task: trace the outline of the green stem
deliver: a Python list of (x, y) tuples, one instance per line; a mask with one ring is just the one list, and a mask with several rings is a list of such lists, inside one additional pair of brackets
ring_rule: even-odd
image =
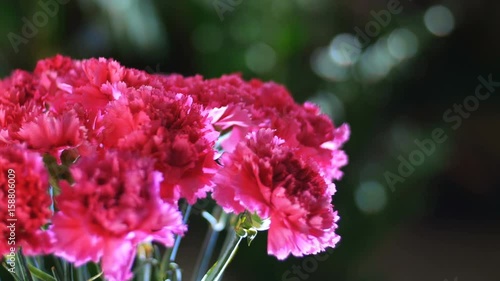
[(205, 275), (201, 281), (219, 281), (224, 271), (234, 256), (237, 250), (239, 244), (244, 237), (237, 235), (232, 229), (228, 235), (230, 235), (230, 239), (225, 248), (223, 249), (221, 257), (219, 259)]
[[(182, 237), (178, 235), (175, 240), (174, 245), (172, 248), (167, 248), (162, 258), (160, 263), (159, 276), (160, 274), (159, 279), (163, 281), (167, 275), (167, 271), (171, 271), (166, 269), (169, 268), (169, 264), (175, 260)], [(187, 224), (189, 217), (191, 212), (192, 206), (185, 202), (180, 203), (182, 204), (181, 210), (183, 214), (183, 224)]]
[(198, 281), (202, 278), (208, 267), (213, 254), (214, 249), (219, 236), (220, 231), (221, 231), (225, 228), (227, 219), (227, 214), (223, 212), (220, 206), (216, 205), (213, 210), (211, 215), (204, 211), (201, 215), (206, 218), (209, 223), (209, 227), (203, 243), (202, 250), (199, 256), (195, 266), (195, 271), (192, 278), (192, 281)]
[[(182, 236), (180, 235), (179, 234), (176, 238), (175, 242), (170, 255), (170, 260), (171, 262), (175, 261), (178, 250), (181, 242)], [(187, 205), (184, 215), (183, 222), (185, 224), (187, 224), (191, 211), (192, 207), (191, 205)]]
[(151, 279), (151, 274), (152, 268), (151, 263), (147, 262), (144, 266), (142, 270), (143, 270), (142, 275), (142, 280), (146, 281), (150, 281)]

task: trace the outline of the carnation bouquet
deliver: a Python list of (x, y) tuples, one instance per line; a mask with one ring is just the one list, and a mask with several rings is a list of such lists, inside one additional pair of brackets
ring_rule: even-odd
[[(342, 178), (340, 168), (348, 162), (342, 147), (351, 133), (347, 124), (337, 126), (312, 103), (297, 104), (285, 88), (275, 83), (256, 80), (245, 81), (237, 73), (213, 79), (154, 74), (122, 66), (116, 61), (105, 59), (76, 60), (59, 55), (38, 62), (33, 72), (17, 70), (0, 82), (0, 193), (1, 235), (0, 250), (4, 258), (3, 266), (12, 274), (12, 280), (152, 280), (182, 280), (182, 264), (176, 264), (177, 252), (187, 231), (192, 207), (200, 198), (214, 203), (199, 213), (210, 223), (209, 234), (202, 248), (194, 276), (202, 280), (220, 280), (243, 238), (250, 244), (259, 231), (268, 231), (267, 253), (282, 261), (290, 255), (298, 257), (318, 253), (336, 245), (340, 238), (336, 233), (338, 216), (331, 202), (336, 189), (332, 181)], [(213, 232), (227, 231), (226, 240), (215, 265), (207, 265), (214, 252)]]

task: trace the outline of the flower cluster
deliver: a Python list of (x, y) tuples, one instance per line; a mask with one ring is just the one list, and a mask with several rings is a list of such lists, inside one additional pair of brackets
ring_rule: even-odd
[[(174, 235), (183, 235), (187, 229), (177, 205), (181, 198), (192, 204), (209, 193), (226, 212), (240, 213), (248, 211), (271, 221), (268, 242), (268, 253), (282, 260), (290, 254), (297, 256), (313, 254), (335, 245), (340, 238), (335, 232), (338, 217), (331, 203), (335, 188), (332, 180), (342, 178), (340, 168), (347, 164), (347, 157), (341, 147), (349, 137), (349, 127), (345, 124), (338, 127), (312, 103), (297, 104), (285, 88), (275, 83), (256, 80), (244, 81), (238, 73), (208, 80), (200, 76), (160, 75), (124, 67), (110, 59), (75, 60), (59, 55), (38, 62), (33, 72), (17, 70), (0, 82), (0, 214), (7, 217), (7, 170), (14, 169), (18, 176), (16, 210), (18, 234), (15, 247), (22, 246), (25, 253), (32, 255), (52, 253), (78, 265), (91, 261), (100, 262), (107, 280), (128, 280), (132, 278), (131, 269), (139, 243), (155, 241), (169, 248), (174, 244)], [(0, 254), (7, 254), (10, 248), (1, 241)], [(8, 234), (2, 226), (2, 241), (7, 241)]]

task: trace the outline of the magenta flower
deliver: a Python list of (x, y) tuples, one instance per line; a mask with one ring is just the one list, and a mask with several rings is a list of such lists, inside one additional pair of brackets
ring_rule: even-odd
[(350, 133), (350, 129), (348, 125), (344, 124), (339, 127), (335, 127), (330, 118), (326, 114), (321, 114), (319, 109), (316, 105), (307, 102), (303, 105), (299, 105), (286, 103), (274, 107), (259, 109), (266, 115), (262, 118), (269, 121), (262, 127), (276, 129), (276, 135), (283, 139), (290, 147), (297, 147), (296, 153), (305, 158), (311, 158), (318, 166), (327, 179), (340, 179), (343, 175), (340, 169), (347, 164), (348, 160), (347, 156), (341, 148), (345, 142), (349, 139)]
[(55, 254), (62, 257), (78, 266), (90, 261), (96, 262), (101, 261), (104, 274), (108, 280), (122, 281), (132, 279), (132, 274), (130, 270), (136, 251), (137, 245), (142, 242), (158, 241), (168, 247), (172, 246), (174, 242), (173, 234), (182, 234), (186, 229), (182, 222), (182, 217), (175, 207), (162, 201), (159, 196), (159, 186), (161, 179), (161, 174), (154, 171), (154, 161), (146, 158), (139, 158), (129, 153), (106, 152), (99, 156), (82, 158), (71, 170), (75, 183), (72, 187), (66, 182), (61, 182), (62, 193), (56, 198), (58, 211), (54, 216), (51, 231), (55, 238), (54, 250)]
[[(49, 235), (41, 228), (48, 223), (52, 215), (50, 210), (51, 200), (49, 193), (48, 175), (46, 171), (41, 158), (37, 153), (30, 151), (24, 147), (9, 145), (7, 146), (0, 146), (0, 215), (3, 219), (0, 223), (0, 236), (2, 240), (0, 243), (0, 256), (9, 253), (11, 247), (17, 248), (22, 247), (25, 254), (33, 255), (42, 254), (49, 252), (51, 247)], [(7, 227), (11, 223), (15, 223), (15, 233), (14, 240), (9, 240), (11, 230)], [(11, 221), (8, 219), (15, 219)]]
[(246, 141), (239, 144), (233, 153), (223, 154), (223, 167), (221, 171), (215, 178), (216, 186), (213, 197), (226, 211), (240, 213), (246, 210), (257, 213), (261, 218), (270, 218), (271, 222), (268, 238), (268, 253), (274, 255), (280, 259), (284, 259), (290, 254), (297, 256), (318, 253), (328, 247), (334, 247), (340, 238), (335, 232), (337, 225), (338, 216), (330, 202), (335, 189), (333, 184), (328, 182), (322, 175), (317, 166), (298, 155), (297, 150), (290, 147), (281, 139), (274, 135), (273, 131), (268, 129), (262, 129), (249, 135)]
[(201, 106), (193, 102), (191, 97), (180, 94), (171, 94), (149, 87), (143, 87), (138, 90), (130, 89), (118, 100), (109, 104), (103, 117), (103, 124), (102, 137), (103, 149), (115, 148), (125, 151), (138, 151), (142, 157), (149, 157), (155, 160), (155, 169), (163, 173), (163, 179), (161, 186), (161, 197), (173, 203), (182, 197), (187, 199), (189, 203), (194, 204), (197, 198), (204, 198), (213, 185), (212, 178), (218, 168), (215, 158), (214, 146), (219, 133), (214, 130), (209, 121), (208, 114)]

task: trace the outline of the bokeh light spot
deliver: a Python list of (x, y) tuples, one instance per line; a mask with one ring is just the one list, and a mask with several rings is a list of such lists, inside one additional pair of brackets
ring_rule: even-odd
[(319, 76), (329, 80), (336, 81), (342, 81), (346, 80), (349, 76), (349, 67), (340, 65), (333, 60), (329, 54), (328, 50), (323, 48), (319, 48), (312, 54), (311, 59), (311, 66), (314, 72)]
[(415, 55), (418, 50), (418, 46), (419, 42), (417, 36), (411, 31), (405, 28), (400, 28), (391, 32), (387, 40), (387, 47), (391, 55), (396, 59), (401, 60), (409, 58)]
[(354, 35), (344, 33), (336, 36), (332, 41), (329, 48), (330, 55), (335, 62), (341, 65), (351, 65), (356, 62), (360, 55), (362, 50), (362, 46), (360, 42)]
[(368, 182), (364, 182), (356, 189), (355, 194), (355, 202), (358, 208), (365, 213), (372, 214), (377, 213), (384, 209), (386, 205), (387, 201), (387, 193), (385, 188), (381, 184), (377, 182), (370, 181)]
[(437, 5), (429, 8), (425, 13), (424, 18), (424, 22), (427, 29), (433, 34), (437, 36), (445, 36), (449, 34), (454, 28), (455, 22), (454, 17), (451, 11), (446, 7), (441, 5)]
[(253, 45), (246, 51), (245, 58), (246, 63), (248, 68), (253, 71), (257, 73), (266, 73), (272, 70), (276, 63), (276, 53), (273, 48), (268, 45), (264, 43), (258, 43)]
[(359, 73), (362, 78), (363, 79), (368, 82), (375, 82), (387, 76), (392, 68), (397, 62), (391, 55), (387, 47), (387, 38), (381, 38), (373, 45), (367, 48), (360, 57), (360, 61), (358, 65), (359, 69)]

